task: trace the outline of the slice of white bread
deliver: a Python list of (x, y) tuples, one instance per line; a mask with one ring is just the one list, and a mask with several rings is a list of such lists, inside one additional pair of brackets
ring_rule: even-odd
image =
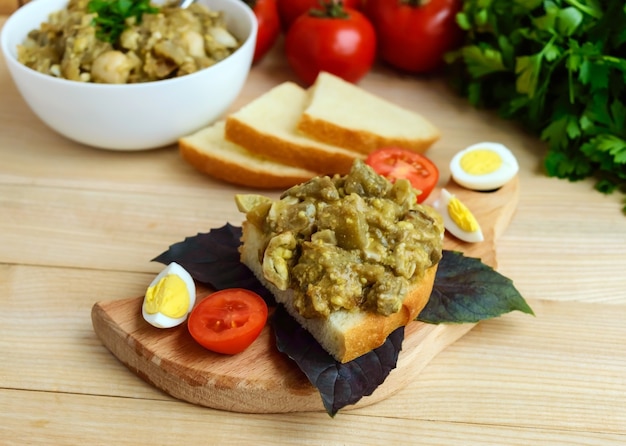
[(304, 134), (321, 142), (349, 149), (366, 154), (381, 147), (396, 146), (423, 152), (440, 138), (440, 132), (435, 126), (419, 114), (390, 102), (336, 76), (322, 71), (309, 91), (309, 102), (303, 111), (296, 127)]
[(317, 173), (304, 169), (283, 164), (251, 152), (240, 146), (226, 140), (224, 135), (225, 121), (219, 121), (211, 126), (200, 130), (179, 140), (179, 151), (182, 158), (198, 170), (220, 180), (239, 185), (265, 189), (283, 189), (306, 181), (317, 175)]
[(296, 128), (308, 99), (307, 91), (292, 82), (285, 82), (273, 88), (226, 118), (225, 135), (226, 139), (237, 144), (258, 155), (277, 160), (282, 163), (326, 174), (344, 174), (349, 171), (354, 160), (365, 157), (356, 152), (320, 142), (300, 134)]
[(437, 265), (428, 268), (421, 279), (412, 284), (399, 312), (386, 316), (372, 312), (339, 310), (332, 312), (328, 318), (303, 318), (293, 306), (293, 289), (280, 290), (265, 278), (262, 269), (262, 260), (264, 249), (264, 237), (261, 231), (247, 220), (242, 223), (242, 244), (240, 248), (241, 260), (255, 275), (275, 297), (277, 301), (283, 304), (290, 315), (314, 337), (327, 352), (340, 362), (348, 362), (380, 346), (394, 330), (414, 320), (428, 302), (434, 282)]

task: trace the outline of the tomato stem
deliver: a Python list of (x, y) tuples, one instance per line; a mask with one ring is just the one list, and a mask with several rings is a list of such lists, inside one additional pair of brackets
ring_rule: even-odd
[(426, 4), (430, 3), (430, 0), (400, 0), (400, 3), (411, 7), (421, 7), (426, 5)]
[(313, 17), (323, 18), (340, 19), (345, 19), (349, 18), (349, 14), (346, 11), (343, 5), (343, 0), (319, 0), (319, 3), (322, 9), (315, 8), (309, 9), (309, 15)]

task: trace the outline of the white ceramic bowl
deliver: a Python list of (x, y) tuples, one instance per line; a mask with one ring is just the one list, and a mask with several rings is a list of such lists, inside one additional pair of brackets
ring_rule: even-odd
[(238, 96), (248, 76), (254, 51), (258, 23), (251, 9), (242, 0), (197, 0), (214, 10), (224, 11), (228, 30), (245, 42), (236, 52), (213, 66), (179, 78), (135, 84), (113, 85), (86, 83), (61, 79), (40, 73), (21, 64), (17, 59), (17, 45), (22, 43), (29, 32), (48, 19), (49, 13), (65, 8), (68, 0), (34, 0), (14, 12), (5, 23), (0, 36), (0, 45), (10, 73), (19, 91), (34, 113), (51, 128), (70, 139), (95, 147), (116, 150), (142, 150), (165, 146), (176, 142), (179, 137), (192, 133), (220, 118)]

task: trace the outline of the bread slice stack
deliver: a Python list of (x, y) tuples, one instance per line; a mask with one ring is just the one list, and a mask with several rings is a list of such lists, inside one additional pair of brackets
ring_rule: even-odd
[(254, 152), (288, 165), (300, 167), (319, 173), (347, 173), (356, 157), (363, 157), (358, 153), (338, 146), (327, 144), (298, 131), (298, 125), (309, 98), (309, 92), (290, 82), (286, 82), (274, 88), (260, 98), (227, 117), (225, 133), (226, 138)]
[(223, 181), (243, 186), (265, 189), (279, 189), (298, 184), (318, 175), (346, 174), (356, 158), (364, 159), (371, 151), (381, 147), (398, 146), (424, 153), (440, 136), (439, 130), (421, 115), (380, 98), (351, 83), (323, 71), (309, 89), (304, 89), (292, 82), (283, 82), (224, 119), (179, 140), (179, 150), (182, 158), (198, 170)]

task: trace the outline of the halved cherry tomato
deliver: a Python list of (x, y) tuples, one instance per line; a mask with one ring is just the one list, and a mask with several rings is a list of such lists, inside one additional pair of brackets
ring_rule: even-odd
[(188, 328), (191, 335), (200, 345), (215, 352), (232, 355), (241, 352), (251, 345), (261, 332), (267, 320), (268, 310), (266, 303), (258, 294), (248, 290), (237, 288), (220, 290), (203, 299), (192, 311), (188, 320)]
[(416, 152), (406, 149), (395, 147), (388, 147), (376, 150), (370, 153), (366, 159), (366, 163), (373, 168), (375, 172), (387, 178), (393, 182), (397, 179), (403, 178), (408, 179), (414, 188), (422, 191), (418, 196), (418, 202), (421, 203), (427, 198), (437, 184), (439, 177), (439, 173), (438, 169), (434, 163), (426, 157)]

